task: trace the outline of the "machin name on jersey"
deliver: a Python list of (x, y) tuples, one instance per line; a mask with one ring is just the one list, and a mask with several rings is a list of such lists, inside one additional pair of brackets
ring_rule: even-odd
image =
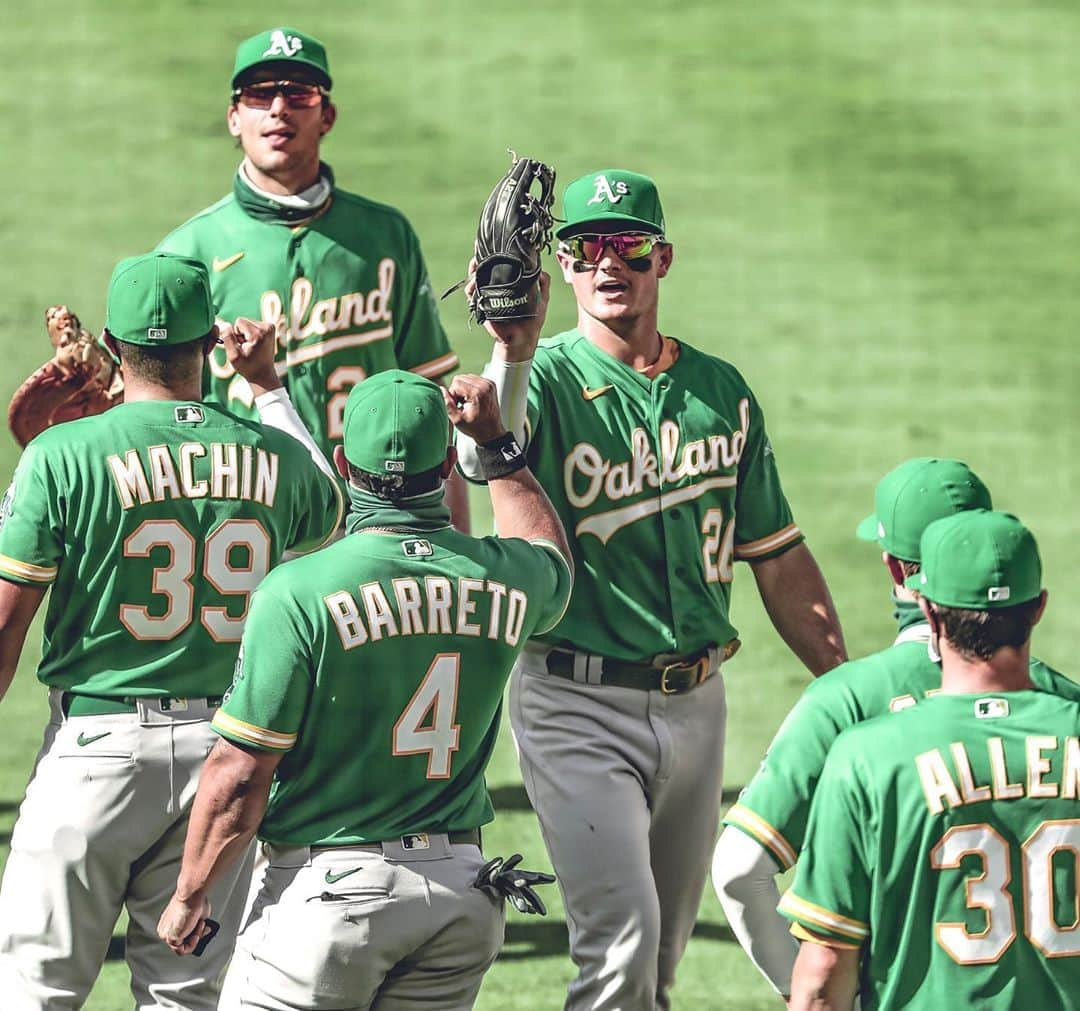
[[(202, 498), (248, 500), (272, 507), (276, 496), (279, 468), (279, 454), (249, 444), (185, 442), (177, 445), (152, 445), (145, 450), (146, 463), (134, 447), (121, 454), (110, 454), (107, 462), (122, 509), (172, 499), (198, 499)], [(205, 476), (196, 477), (196, 469), (205, 472), (207, 455), (210, 468)]]

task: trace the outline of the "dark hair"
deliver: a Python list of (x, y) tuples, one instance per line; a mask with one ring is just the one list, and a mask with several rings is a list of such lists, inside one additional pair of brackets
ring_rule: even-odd
[(930, 602), (930, 607), (941, 623), (941, 633), (956, 650), (966, 657), (990, 660), (999, 649), (1006, 647), (1019, 648), (1028, 642), (1042, 596), (1026, 602), (1008, 607), (982, 610), (974, 610), (948, 607)]
[(116, 343), (123, 366), (132, 376), (164, 386), (168, 386), (189, 381), (194, 373), (201, 373), (206, 352), (216, 339), (216, 333), (210, 332), (197, 339), (181, 344), (153, 346), (140, 345), (120, 340), (106, 330)]
[(437, 489), (442, 481), (441, 464), (428, 470), (409, 476), (398, 474), (376, 474), (361, 469), (348, 462), (348, 472), (351, 483), (374, 495), (394, 502), (431, 492)]
[(904, 560), (899, 558), (896, 558), (905, 579), (909, 578), (921, 571), (921, 562)]

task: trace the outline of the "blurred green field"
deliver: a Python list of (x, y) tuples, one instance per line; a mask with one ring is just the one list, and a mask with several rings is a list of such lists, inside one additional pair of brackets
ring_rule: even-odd
[[(329, 48), (340, 120), (323, 148), (342, 185), (405, 209), (422, 239), (436, 289), (461, 277), (481, 202), (506, 165), (506, 147), (555, 163), (563, 182), (588, 169), (623, 164), (659, 181), (677, 259), (662, 292), (661, 327), (739, 365), (763, 402), (789, 498), (832, 587), (853, 655), (882, 646), (891, 635), (886, 579), (872, 549), (852, 539), (879, 475), (909, 454), (964, 457), (1039, 537), (1052, 601), (1036, 637), (1037, 653), (1075, 676), (1073, 602), (1080, 594), (1080, 459), (1074, 439), (1080, 417), (1076, 254), (1080, 229), (1080, 135), (1076, 128), (1080, 7), (1057, 0), (772, 0), (655, 0), (651, 3), (557, 0), (487, 9), (463, 0), (326, 0), (315, 9), (270, 2), (256, 11), (233, 0), (67, 0), (8, 11), (0, 108), (7, 135), (0, 160), (11, 198), (0, 231), (9, 256), (0, 315), (0, 403), (47, 354), (44, 307), (66, 301), (93, 330), (103, 324), (105, 283), (117, 258), (149, 249), (172, 227), (226, 192), (238, 158), (223, 125), (234, 43), (280, 20), (320, 36)], [(736, 582), (735, 615), (746, 646), (727, 670), (730, 714), (725, 794), (742, 787), (806, 677), (770, 630), (746, 572)], [(487, 978), (478, 1007), (485, 1010), (558, 1008), (571, 973), (559, 907), (545, 922), (511, 915), (505, 952)], [(766, 1009), (780, 1006), (734, 943), (710, 891), (675, 990), (675, 1008)], [(37, 645), (30, 643), (16, 684), (0, 708), (0, 840), (6, 844), (44, 723), (44, 693), (32, 677)], [(500, 817), (487, 837), (492, 852), (520, 849), (542, 866), (543, 850), (506, 735), (490, 772)], [(466, 369), (478, 371), (488, 355), (484, 332), (467, 328), (461, 302), (444, 303), (444, 320)], [(87, 1007), (94, 1011), (131, 1007), (123, 962), (110, 961)], [(560, 283), (553, 298), (546, 333), (572, 325), (572, 301)], [(9, 477), (18, 454), (6, 431), (0, 437), (0, 483)], [(476, 495), (477, 529), (487, 529), (489, 512)]]

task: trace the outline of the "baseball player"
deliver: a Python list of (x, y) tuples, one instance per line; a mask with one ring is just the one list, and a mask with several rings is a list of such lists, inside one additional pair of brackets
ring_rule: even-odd
[[(110, 282), (105, 341), (120, 360), (126, 386), (125, 402), (100, 415), (50, 428), (28, 444), (0, 512), (0, 695), (10, 685), (31, 619), (51, 586), (38, 677), (49, 689), (50, 720), (13, 834), (0, 892), (0, 998), (5, 1011), (82, 1007), (105, 957), (114, 925), (123, 907), (129, 914), (126, 951), (137, 1006), (213, 1009), (243, 907), (244, 888), (233, 888), (251, 862), (243, 859), (217, 883), (210, 899), (223, 935), (200, 961), (180, 962), (159, 944), (153, 929), (172, 889), (198, 775), (213, 738), (209, 721), (228, 686), (252, 589), (286, 549), (314, 549), (334, 534), (342, 510), (336, 483), (320, 471), (305, 448), (285, 434), (200, 401), (204, 357), (218, 340), (207, 272), (200, 262), (168, 254), (150, 254), (120, 262)], [(238, 367), (250, 376), (260, 398), (276, 399), (272, 328), (241, 320), (229, 335)]]
[[(907, 707), (940, 689), (942, 671), (927, 649), (931, 629), (904, 580), (920, 570), (919, 538), (930, 523), (965, 510), (991, 507), (991, 495), (983, 483), (962, 461), (917, 457), (904, 462), (882, 478), (875, 491), (875, 512), (858, 525), (858, 537), (878, 542), (893, 582), (894, 613), (899, 631), (891, 647), (843, 665), (809, 685), (771, 743), (759, 771), (724, 818), (725, 827), (713, 855), (712, 880), (727, 917), (742, 947), (781, 996), (788, 998), (797, 947), (785, 920), (775, 912), (779, 896), (774, 876), (792, 867), (803, 844), (810, 804), (829, 750), (843, 729), (865, 719)], [(1029, 674), (1037, 689), (1080, 700), (1080, 686), (1034, 659)]]
[(1038, 552), (1032, 534), (1009, 514), (974, 509), (932, 523), (921, 538), (922, 571), (906, 582), (918, 591), (942, 665), (941, 692), (903, 711), (875, 718), (842, 732), (830, 752), (815, 795), (795, 881), (779, 906), (802, 942), (793, 977), (791, 1007), (798, 1010), (851, 1008), (857, 990), (864, 1009), (934, 1011), (948, 1008), (1073, 1009), (1080, 994), (1080, 933), (1077, 922), (1080, 857), (1080, 702), (1034, 690), (1029, 667), (1030, 633), (1046, 606)]
[[(458, 364), (441, 325), (417, 236), (403, 214), (394, 208), (337, 188), (331, 168), (320, 160), (320, 143), (336, 122), (327, 55), (323, 43), (294, 28), (266, 30), (241, 42), (236, 53), (226, 124), (244, 152), (230, 194), (177, 228), (158, 247), (202, 259), (210, 269), (215, 302), (224, 318), (247, 316), (275, 323), (279, 329), (278, 369), (299, 413), (327, 457), (341, 441), (343, 409), (350, 388), (367, 376), (397, 366), (434, 379), (449, 374)], [(210, 357), (208, 397), (241, 415), (250, 414), (253, 397), (220, 349)], [(455, 525), (468, 530), (466, 485), (456, 476), (447, 487)]]
[[(579, 969), (566, 1001), (567, 1009), (668, 1008), (675, 969), (693, 928), (717, 828), (726, 705), (720, 665), (740, 644), (727, 613), (735, 559), (750, 561), (763, 601), (785, 641), (815, 674), (844, 660), (842, 636), (827, 588), (784, 498), (759, 404), (736, 368), (657, 330), (659, 284), (674, 260), (657, 189), (647, 176), (623, 170), (602, 170), (572, 181), (565, 192), (558, 261), (578, 303), (578, 327), (537, 345), (536, 320), (487, 326), (498, 337), (487, 373), (497, 385), (507, 427), (526, 443), (529, 460), (569, 532), (578, 578), (566, 616), (558, 627), (529, 641), (511, 682), (511, 714), (524, 780), (559, 879), (567, 912), (572, 956)], [(477, 477), (471, 442), (461, 437), (458, 446), (466, 475)]]
[[(344, 446), (335, 450), (335, 464), (349, 483), (348, 536), (313, 558), (291, 562), (265, 580), (254, 599), (234, 683), (212, 726), (223, 738), (212, 753), (196, 801), (176, 893), (162, 918), (159, 934), (182, 955), (201, 937), (212, 886), (257, 829), (267, 861), (228, 976), (222, 1008), (436, 1008), (447, 1011), (472, 1007), (484, 973), (502, 945), (503, 907), (473, 885), (481, 870), (480, 827), (494, 817), (483, 776), (497, 735), (503, 693), (511, 665), (528, 637), (550, 629), (562, 617), (571, 588), (570, 554), (559, 519), (501, 422), (492, 384), (477, 377), (457, 376), (448, 392), (416, 374), (390, 369), (354, 388), (344, 411)], [(441, 488), (455, 461), (447, 416), (486, 445), (480, 456), (501, 538), (472, 538), (451, 528)]]

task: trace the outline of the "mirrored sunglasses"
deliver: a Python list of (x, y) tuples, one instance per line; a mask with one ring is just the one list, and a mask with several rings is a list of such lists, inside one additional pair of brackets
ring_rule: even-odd
[(238, 101), (254, 109), (265, 110), (270, 108), (277, 94), (281, 94), (287, 106), (291, 108), (311, 108), (321, 103), (329, 93), (318, 84), (308, 84), (290, 81), (270, 81), (249, 84), (236, 88), (232, 94), (234, 102)]
[(610, 246), (617, 255), (625, 261), (640, 259), (648, 257), (657, 244), (665, 241), (662, 235), (643, 233), (621, 233), (600, 235), (584, 234), (565, 239), (563, 245), (566, 250), (574, 259), (595, 263), (601, 259), (605, 247)]

